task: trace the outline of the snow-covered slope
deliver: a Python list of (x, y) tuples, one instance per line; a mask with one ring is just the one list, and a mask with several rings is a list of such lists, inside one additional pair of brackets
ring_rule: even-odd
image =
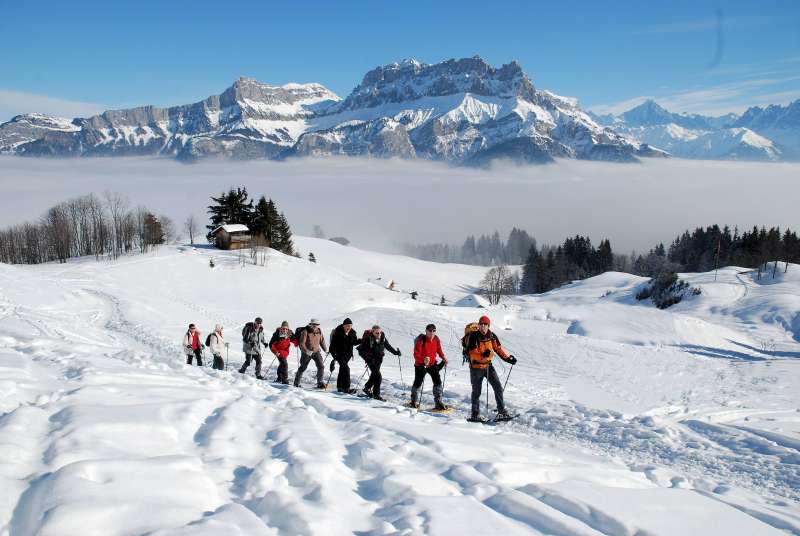
[[(762, 535), (800, 532), (798, 452), (800, 445), (800, 344), (797, 338), (798, 265), (780, 279), (759, 282), (735, 269), (689, 276), (704, 294), (665, 312), (631, 298), (642, 278), (611, 273), (540, 296), (518, 298), (490, 311), (430, 305), (426, 296), (464, 297), (482, 275), (480, 268), (429, 263), (397, 256), (376, 254), (315, 239), (298, 238), (301, 252), (314, 251), (318, 263), (272, 254), (266, 267), (240, 264), (239, 253), (175, 246), (112, 263), (87, 260), (35, 267), (0, 266), (0, 485), (0, 534), (194, 534), (495, 534), (623, 535), (645, 534)], [(404, 356), (384, 360), (386, 404), (332, 393), (277, 387), (234, 372), (241, 362), (239, 329), (258, 313), (270, 327), (287, 318), (293, 326), (319, 316), (326, 332), (347, 315), (359, 330), (380, 322)], [(465, 323), (484, 313), (513, 330), (496, 330), (507, 349), (521, 359), (508, 380), (508, 404), (522, 415), (513, 424), (492, 428), (463, 422), (469, 389), (468, 370), (460, 365), (458, 337)], [(432, 320), (452, 361), (446, 372), (445, 399), (459, 410), (447, 417), (401, 407), (411, 373), (411, 339)], [(184, 366), (178, 341), (191, 320), (204, 331), (222, 321), (230, 344), (229, 371)], [(422, 291), (421, 301), (385, 288), (388, 277), (400, 288)], [(354, 383), (364, 368), (358, 358), (353, 365)], [(431, 404), (426, 382), (423, 405)], [(496, 364), (504, 378), (510, 368)], [(775, 345), (759, 346), (761, 336)]]

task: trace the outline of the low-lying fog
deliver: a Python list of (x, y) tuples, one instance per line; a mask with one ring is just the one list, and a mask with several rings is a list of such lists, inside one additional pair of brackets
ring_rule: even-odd
[(36, 220), (46, 208), (60, 201), (89, 193), (118, 192), (128, 197), (132, 206), (141, 204), (173, 218), (178, 226), (193, 212), (205, 224), (209, 198), (232, 186), (246, 186), (253, 198), (262, 194), (274, 198), (297, 234), (310, 234), (314, 225), (321, 225), (328, 236), (343, 235), (361, 247), (388, 250), (400, 242), (462, 242), (467, 235), (499, 231), (504, 238), (513, 225), (528, 230), (541, 244), (558, 242), (574, 234), (589, 235), (595, 244), (607, 236), (615, 251), (646, 250), (661, 241), (667, 242), (687, 228), (718, 223), (751, 227), (755, 224), (796, 228), (800, 222), (800, 164), (773, 164), (652, 159), (641, 164), (616, 164), (564, 160), (552, 165), (521, 167), (500, 164), (490, 169), (453, 168), (439, 163), (348, 158), (242, 162), (208, 161), (189, 165), (158, 158), (31, 159), (5, 156), (0, 159), (0, 226)]

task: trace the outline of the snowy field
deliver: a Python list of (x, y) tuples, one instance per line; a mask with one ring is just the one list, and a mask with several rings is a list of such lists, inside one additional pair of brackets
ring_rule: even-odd
[[(512, 422), (492, 427), (464, 422), (469, 400), (468, 369), (461, 364), (458, 337), (484, 310), (431, 305), (443, 294), (450, 304), (469, 293), (484, 274), (484, 268), (439, 264), (357, 250), (321, 240), (297, 238), (298, 250), (316, 255), (317, 264), (273, 253), (266, 267), (239, 265), (238, 254), (175, 246), (111, 263), (89, 259), (34, 267), (0, 266), (0, 535), (77, 535), (462, 534), (637, 535), (737, 535), (800, 534), (800, 265), (760, 282), (743, 268), (687, 276), (703, 293), (664, 312), (632, 299), (643, 278), (611, 272), (540, 296), (514, 299), (488, 312), (505, 347), (519, 359), (506, 388), (508, 405), (521, 416)], [(285, 318), (294, 327), (318, 316), (325, 334), (348, 315), (359, 332), (377, 322), (384, 326), (388, 339), (404, 351), (401, 359), (388, 355), (383, 366), (386, 403), (312, 389), (313, 364), (300, 390), (237, 374), (241, 360), (240, 326), (260, 314), (269, 330)], [(446, 372), (445, 399), (458, 410), (445, 416), (403, 408), (412, 371), (412, 340), (430, 320), (435, 323), (451, 363)], [(185, 366), (179, 341), (190, 321), (206, 334), (216, 321), (224, 324), (230, 347), (228, 371)], [(352, 366), (355, 383), (364, 369), (358, 357)], [(432, 405), (429, 383), (424, 390), (423, 408)], [(403, 292), (390, 292), (384, 285), (391, 278)], [(410, 300), (409, 291), (420, 291), (421, 301)], [(293, 352), (289, 362), (292, 375), (298, 361)], [(497, 364), (503, 380), (510, 369)]]

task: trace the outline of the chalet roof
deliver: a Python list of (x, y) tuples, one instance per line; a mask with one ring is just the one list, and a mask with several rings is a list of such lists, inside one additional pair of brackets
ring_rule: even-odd
[(249, 232), (248, 226), (241, 224), (226, 224), (221, 226), (220, 226), (213, 230), (211, 234), (215, 234), (221, 229), (229, 233), (238, 232)]

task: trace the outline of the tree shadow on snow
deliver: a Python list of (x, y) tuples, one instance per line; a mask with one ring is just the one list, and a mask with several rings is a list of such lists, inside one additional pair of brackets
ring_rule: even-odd
[(742, 361), (758, 362), (767, 360), (766, 358), (740, 352), (733, 350), (699, 345), (683, 344), (673, 345), (686, 352), (701, 356), (715, 358), (732, 359)]
[(785, 351), (775, 350), (767, 350), (761, 349), (739, 342), (730, 339), (726, 339), (731, 343), (744, 348), (760, 354), (767, 355), (775, 357), (792, 358), (800, 358), (800, 352)]

